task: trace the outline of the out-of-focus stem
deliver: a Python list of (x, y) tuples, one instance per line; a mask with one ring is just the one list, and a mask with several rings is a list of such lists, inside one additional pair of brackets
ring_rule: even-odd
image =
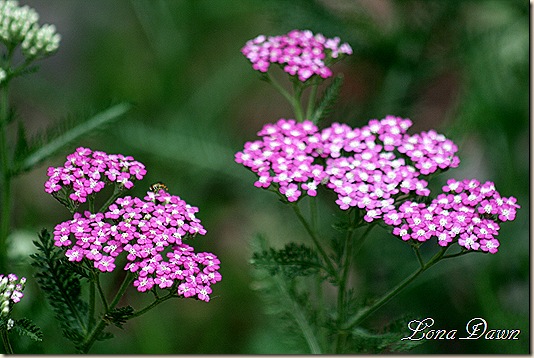
[(442, 259), (448, 247), (443, 247), (425, 264), (415, 271), (409, 276), (392, 289), (385, 294), (372, 305), (362, 310), (353, 316), (342, 329), (347, 330), (358, 324), (386, 303), (406, 287), (422, 273), (434, 265)]
[(7, 126), (9, 117), (8, 90), (7, 82), (4, 86), (0, 87), (0, 154), (1, 176), (1, 193), (0, 232), (0, 272), (5, 272), (7, 265), (7, 240), (10, 230), (11, 208), (11, 170), (9, 160), (9, 150), (7, 140)]

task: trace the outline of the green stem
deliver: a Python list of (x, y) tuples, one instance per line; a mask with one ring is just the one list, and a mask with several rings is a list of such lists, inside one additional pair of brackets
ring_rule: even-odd
[(292, 95), (276, 80), (272, 77), (270, 73), (267, 73), (264, 78), (268, 82), (273, 85), (278, 92), (289, 102), (293, 109), (295, 113), (295, 118), (298, 122), (302, 122), (304, 120), (303, 113), (300, 101), (300, 97), (302, 93), (302, 87), (295, 85), (294, 88), (294, 95)]
[(102, 317), (99, 322), (86, 337), (80, 348), (81, 353), (87, 353), (91, 347), (97, 339), (100, 334), (110, 322), (106, 318), (106, 317), (110, 310), (114, 309), (119, 302), (121, 298), (124, 294), (126, 290), (133, 280), (135, 278), (129, 271), (125, 276), (125, 277), (116, 295), (106, 311), (104, 313)]
[(328, 266), (329, 272), (332, 276), (337, 278), (338, 276), (337, 272), (330, 258), (325, 251), (322, 246), (314, 230), (310, 226), (307, 221), (303, 216), (297, 203), (290, 203), (290, 204), (297, 216), (299, 220), (302, 224), (312, 239), (315, 245), (323, 259)]
[[(342, 277), (339, 283), (338, 300), (338, 327), (342, 327), (346, 319), (346, 297), (347, 293), (346, 289), (348, 282), (348, 277), (352, 264), (352, 259), (354, 256), (354, 244), (353, 235), (356, 228), (351, 220), (347, 234), (344, 251), (345, 257), (343, 265)], [(337, 337), (336, 348), (336, 353), (342, 353), (347, 336), (347, 332), (343, 330), (340, 330)], [(358, 242), (359, 243), (358, 248), (362, 245), (374, 225), (368, 225), (367, 229), (363, 233)]]
[(314, 231), (316, 231), (317, 227), (317, 208), (316, 199), (311, 197), (310, 198), (310, 219), (311, 229)]
[(91, 195), (89, 198), (88, 202), (89, 206), (89, 212), (94, 213), (95, 213), (94, 196), (95, 195)]
[(99, 212), (103, 212), (108, 209), (108, 208), (120, 195), (122, 191), (122, 186), (118, 184), (115, 184), (113, 193), (110, 197), (101, 207), (98, 211)]
[(306, 112), (306, 118), (310, 119), (312, 117), (314, 110), (317, 92), (318, 88), (318, 84), (315, 80), (314, 83), (311, 88), (308, 100), (308, 104)]
[(299, 82), (294, 82), (293, 88), (294, 90), (294, 95), (292, 100), (292, 104), (295, 114), (295, 118), (297, 122), (301, 122), (305, 120), (304, 115), (301, 103), (301, 98), (303, 90), (302, 84)]
[(385, 294), (372, 305), (365, 308), (353, 316), (343, 328), (344, 330), (348, 330), (358, 324), (374, 312), (381, 307), (413, 281), (422, 273), (434, 265), (442, 259), (448, 247), (443, 247), (425, 264), (415, 271), (409, 276), (388, 292)]
[(102, 288), (100, 281), (100, 276), (97, 272), (96, 277), (96, 286), (98, 290), (102, 303), (103, 306), (105, 311), (107, 312), (109, 309), (108, 303)]
[(167, 300), (174, 297), (177, 297), (174, 291), (162, 297), (157, 298), (156, 300), (149, 305), (142, 309), (138, 311), (133, 313), (132, 315), (128, 317), (129, 319), (137, 317), (145, 313)]
[(282, 279), (277, 275), (275, 277), (275, 281), (281, 292), (283, 297), (289, 304), (289, 311), (295, 320), (301, 331), (310, 349), (310, 354), (322, 354), (321, 349), (313, 330), (308, 321), (305, 314), (302, 310), (303, 307), (297, 302), (293, 299), (291, 295), (286, 286), (286, 280)]
[(354, 250), (354, 255), (356, 255), (359, 251), (365, 242), (371, 229), (375, 226), (376, 222), (369, 225), (368, 225), (366, 230), (362, 235), (360, 239), (359, 241), (358, 239), (357, 245)]
[(91, 329), (94, 319), (95, 306), (96, 302), (95, 296), (96, 296), (95, 282), (94, 280), (90, 280), (89, 304), (88, 323), (88, 329)]
[[(338, 290), (337, 309), (338, 315), (337, 319), (339, 328), (345, 322), (346, 308), (346, 290), (348, 275), (350, 270), (353, 246), (353, 236), (354, 230), (352, 226), (347, 230), (347, 234), (344, 245), (344, 259), (342, 260), (343, 264), (341, 277), (338, 284)], [(346, 332), (340, 330), (337, 335), (336, 350), (336, 354), (342, 353), (342, 349), (347, 337)]]
[(5, 353), (8, 354), (14, 354), (11, 344), (9, 339), (7, 330), (6, 329), (2, 329), (0, 335), (1, 335), (3, 344), (5, 349)]
[(9, 116), (9, 109), (8, 98), (9, 100), (8, 84), (6, 83), (0, 87), (0, 158), (1, 172), (2, 176), (1, 181), (2, 186), (1, 193), (0, 232), (0, 272), (5, 272), (7, 265), (7, 240), (10, 230), (11, 208), (11, 170), (9, 160), (9, 151), (7, 137), (7, 127)]
[(419, 247), (415, 246), (413, 246), (413, 249), (419, 262), (421, 269), (425, 265), (419, 250)]

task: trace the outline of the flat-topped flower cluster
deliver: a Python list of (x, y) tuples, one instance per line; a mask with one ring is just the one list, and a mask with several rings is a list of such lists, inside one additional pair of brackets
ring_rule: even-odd
[[(64, 248), (66, 257), (73, 262), (87, 261), (102, 272), (113, 272), (119, 262), (125, 262), (123, 269), (137, 274), (133, 284), (139, 292), (149, 291), (155, 287), (176, 289), (179, 296), (192, 297), (206, 301), (210, 300), (211, 285), (221, 280), (221, 275), (218, 271), (220, 262), (214, 254), (206, 252), (195, 253), (194, 248), (184, 242), (198, 235), (205, 235), (206, 231), (197, 217), (198, 208), (188, 204), (179, 197), (169, 194), (163, 185), (155, 185), (153, 191), (148, 191), (144, 199), (128, 196), (118, 198), (102, 212), (94, 213), (87, 211), (74, 214), (72, 219), (55, 225), (53, 238), (56, 246)], [(85, 202), (88, 196), (101, 190), (109, 182), (127, 189), (132, 188), (134, 180), (141, 180), (146, 173), (145, 166), (132, 157), (119, 154), (110, 154), (81, 147), (69, 155), (63, 167), (49, 167), (48, 172), (49, 179), (45, 184), (45, 191), (55, 195), (62, 189), (70, 193), (68, 199), (74, 202)], [(116, 261), (119, 255), (124, 252), (125, 260)]]
[(48, 179), (45, 184), (45, 191), (53, 195), (63, 189), (66, 190), (70, 199), (75, 202), (82, 203), (86, 202), (88, 196), (94, 193), (97, 193), (103, 189), (107, 183), (115, 182), (121, 184), (128, 189), (132, 188), (135, 180), (142, 180), (146, 172), (145, 166), (141, 162), (135, 161), (133, 157), (120, 154), (107, 154), (101, 151), (93, 151), (89, 148), (79, 147), (75, 152), (67, 156), (66, 161), (63, 167), (49, 167), (47, 171)]
[(352, 128), (345, 124), (335, 123), (320, 131), (310, 120), (299, 123), (291, 119), (281, 119), (275, 124), (267, 124), (258, 134), (262, 139), (246, 143), (243, 151), (236, 154), (235, 160), (256, 173), (259, 177), (255, 184), (257, 187), (268, 188), (273, 184), (291, 202), (296, 201), (304, 195), (315, 196), (319, 186), (324, 185), (338, 194), (336, 202), (343, 211), (354, 206), (367, 211), (365, 219), (371, 222), (394, 208), (394, 198), (396, 194), (414, 192), (419, 195), (429, 195), (428, 183), (420, 177), (445, 169), (458, 166), (460, 160), (455, 155), (457, 148), (452, 141), (433, 131), (412, 135), (405, 133), (412, 123), (409, 119), (391, 116), (379, 120), (372, 120), (362, 128)]
[(271, 64), (276, 64), (281, 66), (285, 72), (292, 76), (296, 76), (300, 81), (304, 82), (316, 74), (322, 78), (327, 78), (331, 76), (333, 71), (327, 66), (346, 55), (352, 54), (352, 49), (348, 43), (340, 43), (339, 37), (327, 38), (321, 34), (314, 34), (308, 30), (294, 30), (285, 35), (277, 36), (268, 36), (260, 35), (253, 39), (248, 41), (241, 51), (247, 58), (252, 63), (252, 67), (256, 70), (264, 73), (268, 71)]
[(82, 214), (76, 213), (73, 219), (56, 225), (54, 232), (55, 246), (68, 248), (66, 254), (70, 261), (78, 262), (86, 259), (93, 262), (94, 267), (103, 272), (111, 272), (116, 268), (116, 257), (125, 252), (128, 263), (124, 266), (125, 270), (139, 273), (134, 285), (140, 293), (149, 290), (156, 285), (163, 289), (175, 285), (178, 289), (179, 294), (188, 297), (195, 295), (200, 299), (209, 301), (210, 285), (222, 279), (218, 271), (220, 262), (215, 255), (206, 252), (194, 253), (192, 247), (182, 241), (199, 234), (203, 235), (207, 232), (195, 216), (198, 208), (191, 206), (178, 197), (161, 190), (157, 193), (148, 192), (144, 199), (127, 196), (116, 200), (106, 212), (94, 214), (87, 211)]
[(384, 222), (394, 227), (393, 233), (405, 241), (412, 239), (420, 242), (424, 242), (435, 237), (440, 246), (447, 246), (454, 242), (458, 242), (459, 246), (472, 250), (479, 250), (496, 253), (500, 244), (496, 237), (500, 228), (499, 222), (515, 220), (516, 211), (519, 207), (514, 197), (507, 198), (503, 197), (496, 191), (494, 183), (489, 181), (482, 184), (477, 179), (458, 181), (454, 179), (449, 179), (443, 189), (443, 193), (439, 194), (429, 205), (408, 201), (403, 202), (398, 209), (394, 209), (384, 215)]
[(442, 193), (428, 205), (407, 201), (408, 196), (429, 196), (428, 182), (424, 178), (428, 175), (459, 166), (457, 147), (451, 140), (433, 130), (412, 135), (406, 132), (413, 123), (408, 119), (392, 116), (388, 116), (381, 120), (372, 120), (360, 128), (352, 128), (345, 124), (334, 123), (321, 131), (310, 121), (297, 122), (291, 119), (281, 119), (274, 124), (267, 124), (258, 133), (261, 139), (246, 143), (244, 150), (235, 154), (235, 161), (245, 166), (258, 175), (255, 187), (275, 189), (290, 202), (295, 202), (305, 196), (316, 196), (320, 185), (332, 190), (337, 194), (336, 204), (343, 210), (356, 207), (365, 211), (364, 220), (370, 222), (380, 219), (394, 227), (393, 233), (404, 240), (425, 241), (435, 236), (442, 247), (456, 242), (467, 249), (496, 252), (499, 243), (495, 238), (501, 221), (513, 220), (518, 205), (515, 198), (502, 198), (491, 182), (481, 184), (475, 180), (460, 182), (451, 179)]

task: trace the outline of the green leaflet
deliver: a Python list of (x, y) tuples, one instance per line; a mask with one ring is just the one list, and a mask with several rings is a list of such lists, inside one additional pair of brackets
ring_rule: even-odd
[(299, 245), (293, 242), (288, 244), (282, 250), (277, 250), (270, 248), (261, 252), (254, 252), (252, 260), (252, 264), (259, 268), (263, 268), (269, 271), (272, 276), (281, 271), (288, 278), (299, 276), (307, 276), (317, 273), (323, 266), (316, 252), (303, 244)]
[(16, 320), (14, 324), (13, 328), (20, 336), (24, 335), (29, 337), (35, 341), (42, 341), (43, 334), (40, 328), (37, 326), (30, 320), (26, 318), (21, 318), (23, 319)]
[(316, 124), (323, 119), (327, 117), (330, 113), (334, 105), (338, 100), (343, 82), (343, 77), (340, 73), (340, 75), (336, 76), (330, 85), (325, 89), (317, 107), (313, 113), (310, 119), (314, 124)]
[(120, 103), (109, 108), (99, 113), (84, 121), (74, 124), (71, 128), (62, 129), (53, 128), (53, 133), (35, 143), (30, 143), (29, 148), (24, 155), (20, 156), (14, 164), (13, 175), (30, 170), (36, 165), (49, 158), (67, 145), (74, 141), (106, 124), (108, 124), (116, 120), (130, 109), (131, 105), (127, 103)]
[(54, 242), (47, 230), (43, 229), (39, 236), (39, 241), (34, 241), (35, 246), (38, 248), (38, 253), (30, 255), (33, 260), (32, 265), (38, 269), (35, 275), (38, 284), (44, 292), (55, 313), (56, 317), (60, 323), (64, 336), (71, 341), (78, 347), (82, 342), (89, 325), (87, 321), (88, 304), (81, 297), (81, 288), (80, 275), (71, 270), (67, 260), (64, 256), (61, 250), (54, 246)]

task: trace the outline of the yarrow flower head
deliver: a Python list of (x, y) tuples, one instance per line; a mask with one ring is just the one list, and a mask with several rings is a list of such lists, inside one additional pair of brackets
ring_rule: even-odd
[(32, 59), (49, 55), (58, 50), (60, 39), (60, 35), (56, 33), (55, 25), (44, 25), (41, 27), (37, 24), (39, 16), (35, 10), (27, 6), (19, 6), (17, 1), (13, 0), (0, 0), (0, 40), (9, 48), (13, 48), (21, 43), (22, 52), (27, 59)]
[(325, 78), (332, 77), (332, 71), (328, 66), (345, 55), (352, 55), (352, 49), (348, 43), (340, 43), (339, 37), (327, 38), (321, 34), (314, 34), (309, 30), (294, 30), (285, 35), (277, 36), (268, 36), (260, 35), (253, 39), (248, 41), (241, 51), (247, 58), (251, 62), (254, 69), (261, 72), (267, 72), (271, 64), (276, 64), (282, 67), (284, 71), (292, 76), (296, 76), (300, 81), (304, 82), (315, 75)]
[(458, 181), (451, 178), (443, 188), (443, 193), (439, 194), (429, 205), (407, 201), (398, 208), (391, 211), (384, 217), (384, 222), (394, 227), (393, 233), (405, 241), (412, 240), (423, 242), (435, 237), (440, 246), (447, 246), (455, 243), (468, 250), (479, 250), (492, 253), (496, 253), (500, 244), (496, 238), (501, 222), (515, 220), (516, 211), (519, 207), (514, 197), (506, 198), (501, 196), (495, 189), (494, 183), (488, 181), (482, 184), (477, 179)]
[(427, 187), (427, 182), (420, 177), (439, 171), (458, 166), (459, 158), (455, 155), (457, 148), (452, 141), (433, 131), (412, 135), (406, 133), (412, 122), (408, 119), (392, 116), (388, 116), (381, 120), (372, 120), (362, 128), (352, 128), (345, 124), (334, 123), (330, 126), (320, 131), (312, 122), (306, 121), (299, 123), (291, 119), (281, 119), (275, 124), (267, 124), (258, 134), (263, 139), (246, 143), (243, 151), (236, 154), (235, 160), (259, 175), (255, 186), (265, 188), (273, 186), (290, 201), (296, 201), (304, 195), (316, 196), (318, 187), (323, 185), (332, 190), (338, 195), (337, 204), (344, 210), (354, 207), (366, 210), (365, 221), (372, 222), (393, 209), (396, 196), (413, 192), (419, 195), (427, 196), (430, 192)]
[(19, 278), (14, 274), (10, 273), (7, 276), (0, 274), (0, 317), (8, 317), (9, 314), (13, 305), (17, 303), (22, 299), (24, 295), (22, 292), (24, 289), (26, 281), (26, 277)]
[(136, 180), (142, 180), (146, 172), (145, 167), (142, 163), (135, 161), (133, 157), (120, 154), (108, 154), (101, 151), (93, 151), (87, 148), (79, 147), (75, 152), (67, 156), (64, 166), (60, 167), (49, 167), (47, 173), (48, 179), (45, 183), (45, 191), (56, 196), (62, 190), (66, 193), (71, 200), (78, 203), (82, 203), (86, 201), (88, 196), (102, 190), (106, 184), (114, 182), (128, 189), (132, 188)]
[(112, 272), (116, 267), (116, 259), (123, 251), (127, 261), (123, 269), (136, 273), (136, 278), (133, 284), (139, 292), (149, 291), (158, 286), (162, 289), (171, 288), (176, 290), (179, 295), (209, 301), (210, 286), (221, 280), (221, 275), (218, 271), (220, 262), (214, 254), (205, 252), (195, 253), (193, 247), (183, 242), (197, 235), (204, 235), (206, 231), (197, 217), (198, 208), (191, 206), (179, 197), (160, 189), (157, 193), (149, 191), (143, 199), (128, 196), (118, 199), (103, 213), (93, 214), (87, 211), (82, 214), (75, 213), (73, 219), (56, 225), (54, 232), (55, 245), (66, 249), (66, 255), (70, 261), (78, 262), (87, 259), (101, 272)]

